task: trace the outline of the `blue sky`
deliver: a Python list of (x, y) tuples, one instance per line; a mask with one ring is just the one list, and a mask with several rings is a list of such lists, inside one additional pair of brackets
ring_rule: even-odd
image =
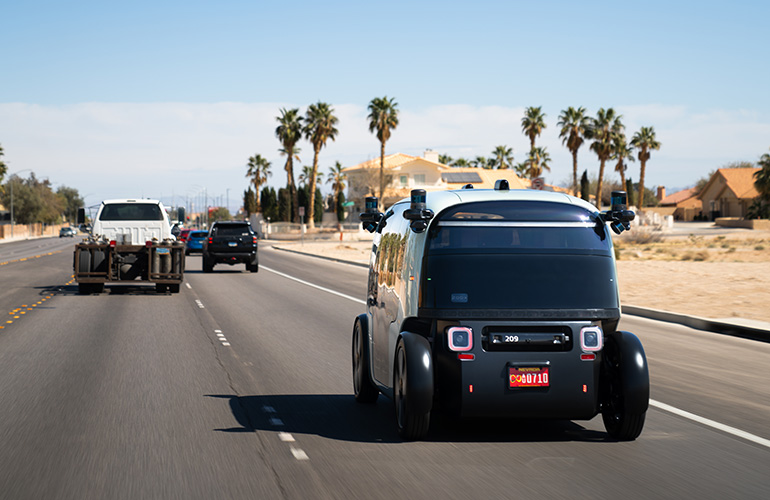
[[(272, 185), (286, 184), (274, 132), (276, 115), (282, 106), (303, 108), (319, 99), (331, 103), (340, 115), (340, 137), (320, 155), (323, 170), (338, 160), (347, 166), (379, 155), (379, 144), (366, 128), (366, 105), (374, 96), (395, 96), (401, 111), (401, 123), (387, 147), (388, 151), (421, 154), (428, 147), (454, 157), (488, 155), (497, 144), (511, 145), (519, 162), (529, 147), (519, 125), (525, 106), (543, 106), (548, 128), (538, 143), (547, 146), (553, 160), (548, 182), (560, 184), (570, 176), (571, 159), (557, 137), (557, 114), (568, 106), (585, 106), (593, 116), (599, 107), (614, 107), (622, 113), (630, 135), (642, 126), (654, 126), (662, 146), (648, 165), (647, 184), (681, 188), (729, 161), (754, 161), (770, 147), (770, 65), (769, 2), (525, 2), (521, 1), (329, 2), (54, 2), (0, 0), (0, 139), (11, 171), (30, 169), (56, 183), (74, 186), (93, 201), (110, 196), (187, 196), (203, 187), (211, 194), (229, 191), (232, 206), (245, 188), (245, 159), (258, 152), (273, 161)], [(596, 158), (584, 147), (579, 167), (598, 172)], [(303, 164), (311, 163), (311, 146), (303, 144)], [(157, 179), (150, 189), (142, 177), (150, 173)], [(638, 163), (630, 165), (630, 175), (638, 179)]]

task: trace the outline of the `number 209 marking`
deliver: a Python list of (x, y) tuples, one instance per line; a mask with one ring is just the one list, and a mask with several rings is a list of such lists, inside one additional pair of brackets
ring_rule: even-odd
[(519, 337), (518, 336), (510, 335), (505, 335), (504, 338), (504, 342), (507, 343), (515, 343), (519, 341)]

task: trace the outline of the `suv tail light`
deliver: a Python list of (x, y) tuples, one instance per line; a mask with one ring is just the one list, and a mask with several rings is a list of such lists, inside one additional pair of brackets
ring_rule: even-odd
[(601, 350), (603, 346), (603, 336), (601, 328), (598, 326), (591, 326), (587, 327), (583, 327), (580, 332), (580, 343), (581, 349), (585, 352), (596, 352)]
[(455, 351), (470, 351), (473, 346), (473, 336), (471, 328), (465, 327), (451, 327), (447, 329), (448, 343), (450, 350)]

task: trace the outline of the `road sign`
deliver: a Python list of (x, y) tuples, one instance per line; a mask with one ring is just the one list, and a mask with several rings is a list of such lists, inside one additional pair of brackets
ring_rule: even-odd
[(299, 216), (304, 217), (305, 215), (305, 208), (304, 206), (300, 206), (299, 208), (298, 206), (299, 212)]
[(354, 205), (355, 203), (352, 201), (349, 201), (342, 203), (342, 206), (345, 207), (350, 207)]
[(544, 178), (540, 177), (532, 179), (531, 184), (531, 188), (537, 190), (542, 190), (544, 186)]

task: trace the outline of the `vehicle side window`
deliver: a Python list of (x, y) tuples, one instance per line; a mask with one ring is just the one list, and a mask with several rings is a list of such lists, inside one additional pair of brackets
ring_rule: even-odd
[(398, 217), (391, 217), (380, 241), (378, 249), (377, 259), (375, 265), (378, 272), (378, 284), (390, 287), (394, 287), (397, 281), (403, 281), (404, 262), (407, 238), (406, 224), (405, 219)]

